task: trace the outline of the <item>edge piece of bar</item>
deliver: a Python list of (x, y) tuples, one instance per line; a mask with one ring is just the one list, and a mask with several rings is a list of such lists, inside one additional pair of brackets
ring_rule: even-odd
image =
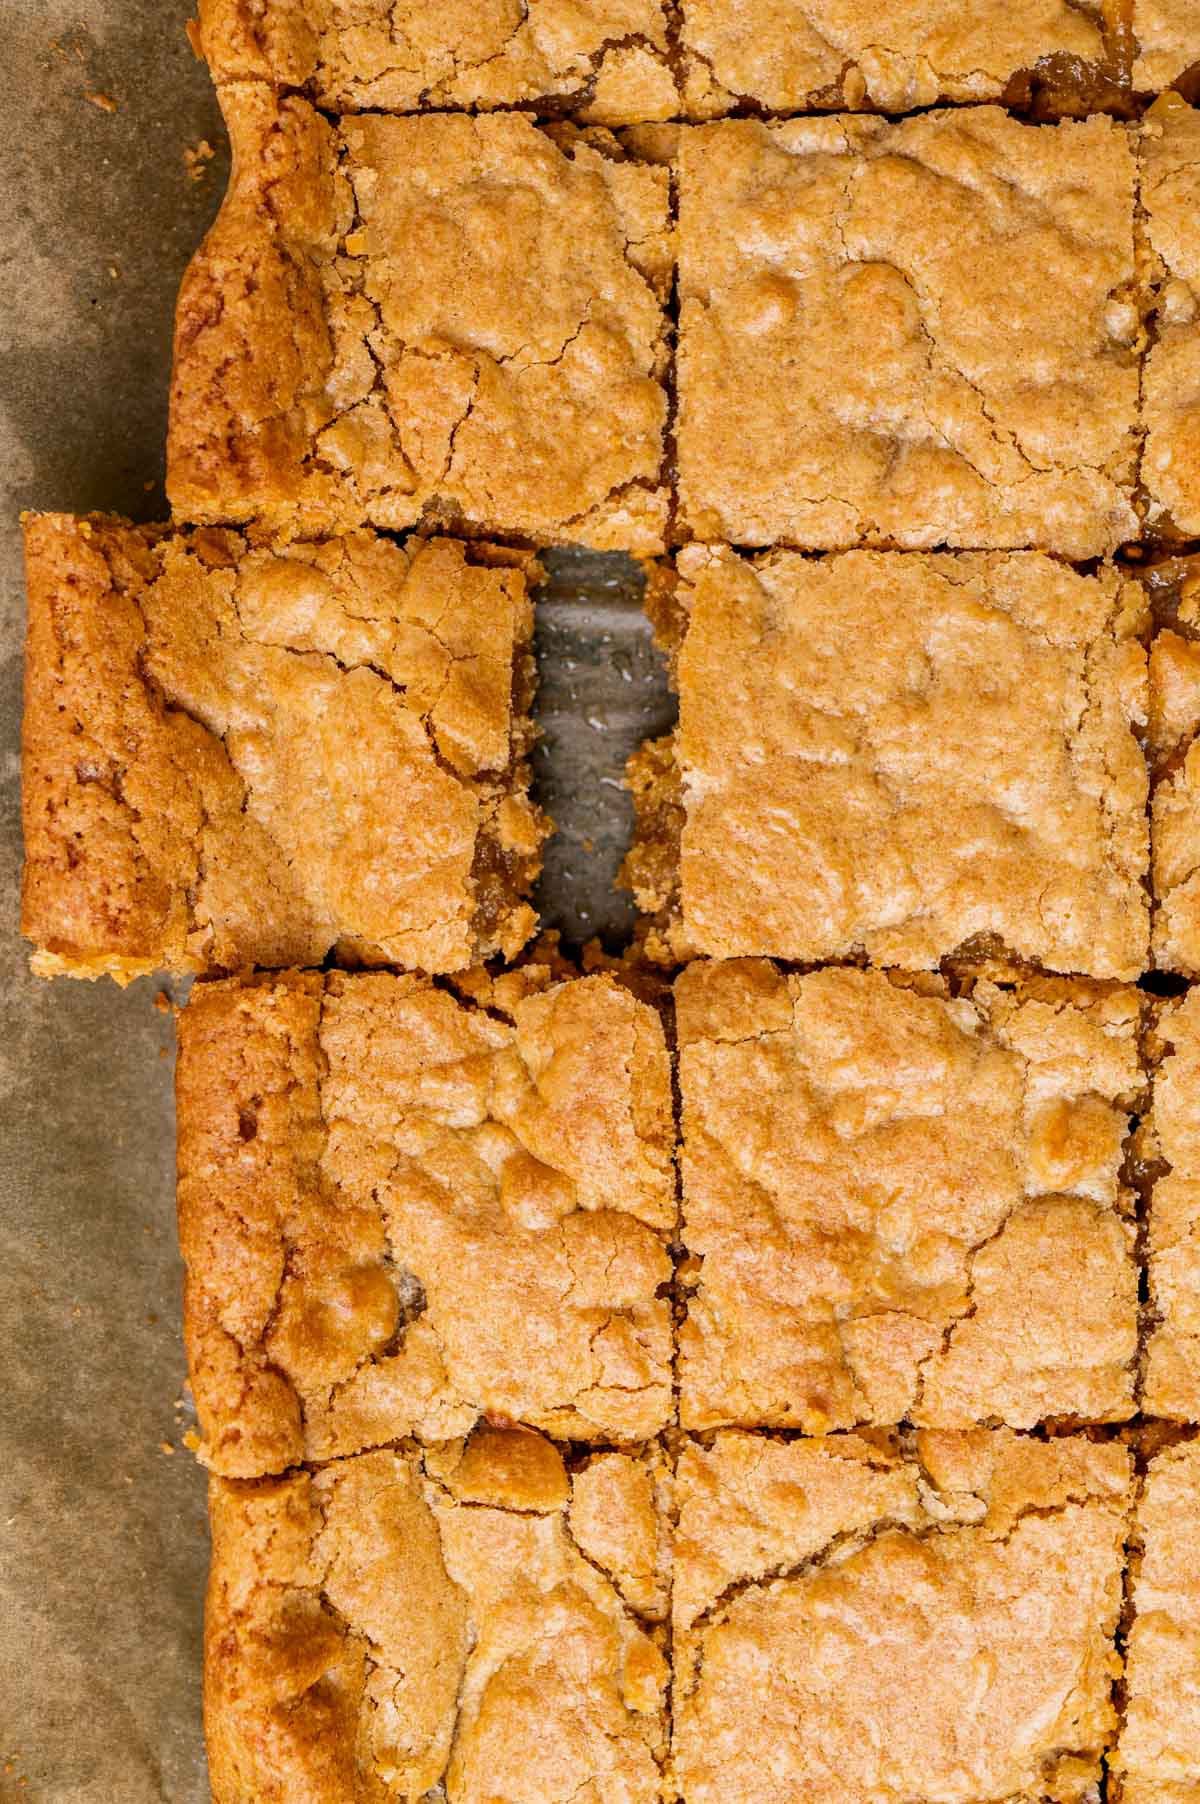
[(21, 919), (40, 974), (129, 978), (154, 969), (197, 972), (344, 959), (447, 971), (521, 948), (537, 924), (528, 900), (548, 825), (528, 799), (535, 561), (519, 554), (444, 540), (411, 540), (404, 547), (366, 533), (277, 547), (229, 531), (141, 528), (113, 518), (27, 517), (28, 628), (23, 753), (24, 868)]
[(180, 1241), (186, 1264), (185, 1331), (206, 1463), (221, 1474), (253, 1477), (376, 1447), (413, 1434), (425, 1442), (467, 1434), (482, 1414), (587, 1443), (645, 1441), (673, 1416), (669, 1247), (676, 1216), (669, 1062), (660, 1015), (607, 975), (555, 981), (549, 966), (533, 964), (492, 978), (478, 970), (450, 984), (415, 976), (282, 973), (272, 978), (198, 985), (180, 1019), (177, 1079)]

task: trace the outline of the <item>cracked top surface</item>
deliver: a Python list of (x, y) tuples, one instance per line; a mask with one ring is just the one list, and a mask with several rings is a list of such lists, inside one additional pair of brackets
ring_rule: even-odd
[(747, 100), (774, 112), (802, 111), (817, 106), (855, 109), (863, 104), (898, 113), (947, 101), (997, 100), (1016, 77), (1052, 57), (1080, 64), (1080, 79), (1106, 59), (1105, 35), (1099, 13), (1063, 0), (979, 0), (967, 7), (954, 0), (892, 0), (884, 12), (870, 0), (756, 0), (735, 7), (724, 0), (681, 0), (685, 106), (691, 117), (711, 117)]
[(1120, 1665), (1112, 1643), (1121, 1606), (1122, 1551), (1129, 1499), (1129, 1455), (1120, 1447), (1067, 1438), (1042, 1442), (982, 1430), (967, 1434), (923, 1433), (911, 1451), (849, 1437), (783, 1444), (731, 1432), (683, 1453), (677, 1483), (680, 1512), (675, 1561), (675, 1771), (684, 1804), (773, 1804), (783, 1796), (817, 1804), (873, 1804), (882, 1797), (1073, 1804), (1093, 1798), (1116, 1721), (1109, 1690)]
[(274, 99), (266, 83), (240, 83), (220, 90), (236, 156), (233, 179), (219, 217), (185, 278), (178, 305), (167, 486), (178, 517), (202, 521), (259, 518), (294, 532), (363, 522), (398, 531), (419, 522), (451, 522), (459, 530), (652, 553), (661, 548), (666, 509), (661, 470), (666, 413), (664, 296), (671, 276), (667, 169), (636, 164), (606, 131), (541, 130), (523, 115), (352, 116), (330, 124), (299, 98)]
[(382, 1804), (418, 1800), (441, 1783), (451, 1804), (658, 1804), (664, 1747), (666, 1667), (660, 1630), (636, 1613), (621, 1575), (658, 1560), (663, 1524), (656, 1457), (602, 1456), (620, 1471), (631, 1506), (596, 1541), (587, 1507), (594, 1463), (568, 1472), (554, 1446), (534, 1435), (486, 1427), (470, 1439), (424, 1450), (404, 1446), (335, 1462), (319, 1471), (251, 1484), (213, 1480), (210, 1497), (214, 1549), (206, 1624), (206, 1720), (214, 1804)]
[(511, 0), (199, 0), (201, 43), (216, 80), (264, 79), (306, 91), (318, 105), (338, 112), (368, 108), (405, 112), (426, 108), (487, 108), (540, 103), (543, 109), (570, 109), (574, 117), (595, 123), (614, 124), (672, 118), (678, 107), (676, 87), (667, 57), (665, 8), (659, 0)]
[(819, 961), (863, 948), (876, 964), (927, 967), (977, 935), (997, 938), (1018, 955), (1049, 967), (1104, 977), (1136, 978), (1148, 962), (1146, 764), (1134, 733), (1146, 717), (1146, 654), (1134, 636), (1143, 623), (1144, 595), (1110, 569), (1085, 577), (1039, 555), (914, 557), (868, 552), (815, 561), (784, 552), (749, 561), (724, 548), (694, 547), (677, 558), (688, 630), (677, 662), (681, 717), (676, 744), (687, 817), (682, 836), (680, 950)]
[[(1174, 93), (1162, 96), (1145, 114), (1140, 129), (1140, 191), (1147, 243), (1152, 335), (1144, 366), (1142, 411), (1147, 434), (1140, 475), (1149, 499), (1148, 525), (1164, 537), (1200, 535), (1200, 238), (1195, 227), (1200, 205), (1200, 114)], [(1196, 27), (1200, 57), (1200, 21)]]
[(42, 973), (131, 976), (148, 969), (198, 970), (320, 962), (328, 951), (449, 971), (500, 949), (513, 956), (536, 924), (524, 897), (538, 869), (545, 826), (527, 798), (532, 615), (529, 560), (438, 539), (401, 546), (363, 534), (272, 550), (222, 530), (175, 535), (110, 519), (44, 515), (27, 521), (28, 629), (23, 785), (26, 850), (22, 923)]
[[(1110, 551), (1138, 530), (1131, 499), (1136, 446), (1138, 312), (1134, 299), (1134, 161), (1126, 131), (1104, 116), (1047, 127), (1021, 124), (996, 107), (981, 107), (892, 121), (845, 116), (770, 124), (746, 120), (686, 129), (680, 136), (680, 321), (678, 442), (681, 519), (693, 537), (819, 549), (886, 540), (907, 548), (1039, 546), (1079, 560)], [(1019, 279), (1033, 265), (1039, 280)]]
[(1149, 712), (1147, 746), (1153, 775), (1151, 816), (1154, 963), (1160, 968), (1192, 975), (1200, 974), (1200, 799), (1200, 560), (1184, 557), (1164, 560), (1148, 569), (1145, 581), (1158, 628), (1149, 649)]
[(953, 1428), (995, 1419), (1026, 1428), (1052, 1415), (1118, 1421), (1134, 1414), (1133, 1366), (1137, 1350), (1137, 1288), (1132, 1211), (1118, 1181), (1130, 1111), (1140, 1092), (1137, 991), (1047, 978), (1011, 986), (980, 980), (958, 998), (928, 979), (922, 993), (874, 972), (843, 968), (789, 976), (762, 960), (692, 964), (675, 982), (683, 1112), (683, 1230), (687, 1315), (680, 1331), (681, 1422), (694, 1430), (725, 1424), (798, 1428), (808, 1433), (906, 1420)]
[(1127, 1639), (1125, 1719), (1115, 1762), (1123, 1804), (1191, 1804), (1200, 1794), (1200, 1701), (1194, 1676), (1200, 1667), (1200, 1443), (1190, 1441), (1160, 1452), (1150, 1463), (1138, 1509), (1131, 1600), (1135, 1614)]
[(1193, 0), (1133, 0), (1133, 33), (1137, 48), (1133, 71), (1133, 86), (1140, 91), (1156, 92), (1166, 88), (1200, 63), (1200, 18)]
[(1149, 1269), (1151, 1331), (1147, 1341), (1142, 1403), (1149, 1414), (1189, 1422), (1200, 1420), (1200, 990), (1192, 989), (1182, 1000), (1161, 1005), (1151, 1044), (1157, 1059), (1153, 1077), (1152, 1109), (1137, 1149), (1152, 1187), (1148, 1213), (1147, 1261)]
[(671, 1413), (668, 1231), (674, 1226), (673, 1134), (667, 1053), (659, 1015), (604, 976), (552, 984), (543, 966), (483, 982), (490, 1001), (469, 1002), (420, 976), (285, 974), (276, 979), (199, 986), (180, 1020), (177, 1082), (180, 1240), (188, 1271), (184, 1319), (206, 1462), (225, 1475), (254, 1476), (383, 1444), (406, 1434), (433, 1441), (468, 1432), (480, 1414), (528, 1423), (566, 1439), (629, 1442), (657, 1433)]

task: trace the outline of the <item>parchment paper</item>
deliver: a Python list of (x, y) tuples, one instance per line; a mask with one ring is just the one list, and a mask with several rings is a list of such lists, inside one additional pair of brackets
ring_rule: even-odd
[[(208, 1798), (199, 1715), (201, 1602), (207, 1561), (203, 1475), (181, 1443), (191, 1419), (180, 1340), (173, 1190), (172, 1021), (155, 1003), (163, 982), (47, 985), (31, 977), (17, 927), (23, 597), (17, 516), (22, 508), (113, 510), (144, 521), (166, 517), (161, 485), (172, 309), (181, 271), (220, 199), (226, 176), (224, 138), (206, 74), (185, 39), (186, 0), (0, 0), (0, 729), (4, 745), (0, 778), (0, 1800), (63, 1804), (204, 1804)], [(630, 822), (620, 771), (634, 743), (669, 726), (673, 708), (640, 611), (638, 571), (628, 561), (570, 552), (553, 555), (538, 624), (542, 677), (538, 792), (559, 823), (542, 890), (543, 918), (575, 942), (597, 933), (618, 944), (632, 925), (628, 901), (611, 888)]]

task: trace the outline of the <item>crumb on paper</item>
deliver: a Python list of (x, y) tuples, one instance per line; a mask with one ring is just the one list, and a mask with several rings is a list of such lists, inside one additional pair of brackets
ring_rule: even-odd
[(174, 1445), (169, 1439), (164, 1439), (159, 1442), (160, 1450), (164, 1455), (173, 1456), (177, 1450)]
[(119, 109), (118, 103), (113, 97), (102, 91), (91, 91), (86, 93), (84, 97), (88, 103), (109, 114), (115, 114)]
[(174, 1005), (169, 993), (165, 990), (159, 990), (154, 997), (154, 1007), (159, 1013), (168, 1014), (173, 1013)]
[(202, 182), (207, 172), (207, 168), (215, 154), (211, 143), (206, 139), (201, 139), (194, 147), (190, 146), (184, 148), (182, 155), (189, 179), (194, 182)]
[(198, 1452), (201, 1444), (199, 1433), (193, 1430), (189, 1430), (182, 1436), (182, 1443), (188, 1450), (194, 1454)]
[(193, 53), (197, 60), (204, 61), (204, 55), (199, 22), (198, 18), (190, 18), (185, 23), (185, 33)]

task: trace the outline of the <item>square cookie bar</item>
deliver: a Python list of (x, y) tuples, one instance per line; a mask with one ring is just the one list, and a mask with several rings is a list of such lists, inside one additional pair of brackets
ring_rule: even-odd
[(609, 125), (672, 118), (679, 102), (667, 50), (666, 6), (658, 0), (452, 0), (280, 0), (199, 0), (199, 41), (217, 82), (256, 78), (304, 91), (318, 106), (336, 112), (358, 110), (485, 109), (518, 105), (543, 113), (570, 111), (574, 118)]
[(1145, 444), (1140, 477), (1147, 499), (1147, 525), (1152, 535), (1168, 539), (1200, 536), (1200, 224), (1200, 113), (1172, 92), (1159, 99), (1144, 116), (1139, 132), (1140, 194), (1151, 306), (1151, 339), (1145, 355), (1142, 383)]
[(1130, 1510), (1130, 1456), (1123, 1447), (1073, 1438), (1034, 1440), (997, 1430), (957, 1434), (925, 1432), (902, 1444), (840, 1436), (785, 1442), (738, 1433), (718, 1434), (711, 1447), (689, 1446), (680, 1458), (674, 1596), (674, 1775), (682, 1804), (874, 1804), (884, 1798), (1017, 1804), (1085, 1804), (1095, 1799), (1117, 1726), (1111, 1688), (1120, 1668), (1115, 1639), (1122, 1602), (1123, 1548)]
[(1188, 75), (1194, 79), (1200, 60), (1200, 17), (1193, 0), (1132, 0), (1132, 33), (1136, 49), (1133, 68), (1133, 86), (1141, 92), (1158, 92), (1174, 85)]
[(1113, 1768), (1120, 1804), (1192, 1804), (1200, 1794), (1200, 1699), (1195, 1678), (1200, 1666), (1200, 1443), (1188, 1442), (1166, 1448), (1151, 1458), (1138, 1506), (1131, 1571), (1132, 1622), (1127, 1639), (1125, 1677), (1125, 1719)]
[(982, 106), (891, 121), (845, 115), (777, 123), (741, 120), (685, 129), (679, 142), (680, 324), (677, 426), (681, 532), (693, 538), (816, 549), (880, 542), (907, 547), (1040, 547), (1079, 561), (1110, 552), (1138, 530), (1132, 499), (1137, 448), (1139, 310), (1135, 291), (1133, 154), (1126, 129), (1106, 116), (1040, 127), (1019, 122), (998, 108)]
[(607, 1453), (565, 1464), (552, 1443), (526, 1431), (485, 1426), (468, 1438), (424, 1450), (407, 1443), (259, 1483), (212, 1480), (210, 1499), (213, 1547), (205, 1636), (205, 1716), (214, 1804), (408, 1804), (425, 1797), (480, 1804), (518, 1798), (534, 1804), (586, 1797), (659, 1804), (665, 1751), (667, 1667), (660, 1624), (666, 1605), (665, 1515), (660, 1458)]
[(1000, 949), (1054, 969), (1132, 980), (1148, 965), (1147, 766), (1136, 734), (1146, 720), (1145, 595), (1111, 568), (1084, 575), (1040, 554), (928, 555), (858, 552), (816, 560), (784, 551), (750, 560), (724, 548), (691, 547), (678, 556), (678, 587), (655, 591), (676, 656), (681, 717), (673, 748), (660, 744), (635, 758), (632, 778), (642, 823), (626, 873), (643, 909), (659, 915), (650, 946), (664, 956), (759, 954), (812, 963), (862, 952), (877, 964), (925, 968), (966, 945)]
[(528, 800), (534, 563), (518, 554), (434, 539), (399, 545), (364, 533), (274, 548), (221, 529), (179, 534), (109, 518), (44, 515), (26, 519), (28, 626), (23, 758), (24, 868), (22, 921), (39, 973), (127, 979), (156, 968), (193, 972), (321, 961), (332, 949), (351, 960), (454, 971), (495, 952), (515, 955), (537, 923), (527, 900), (548, 826)]
[(356, 115), (329, 122), (297, 96), (277, 99), (268, 83), (241, 83), (220, 91), (234, 146), (234, 176), (220, 215), (185, 277), (178, 308), (168, 456), (168, 491), (178, 518), (203, 523), (257, 520), (294, 533), (369, 523), (389, 530), (442, 523), (461, 533), (651, 553), (662, 544), (667, 505), (663, 480), (667, 322), (663, 304), (670, 278), (669, 170), (629, 159), (609, 133), (539, 127), (523, 114)]
[(299, 974), (198, 986), (180, 1020), (177, 1083), (180, 1241), (186, 1264), (185, 1329), (206, 1462), (223, 1475), (256, 1476), (381, 1445), (415, 1433), (425, 1441), (466, 1434), (482, 1414), (581, 1442), (636, 1442), (658, 1433), (672, 1414), (669, 1238), (676, 1218), (669, 1062), (659, 1014), (606, 976), (552, 982), (549, 967), (534, 965), (492, 980), (479, 970), (454, 989), (419, 976)]
[(1200, 989), (1193, 988), (1179, 999), (1160, 1002), (1147, 1043), (1153, 1064), (1152, 1107), (1137, 1136), (1138, 1175), (1147, 1199), (1146, 1259), (1149, 1283), (1149, 1303), (1142, 1389), (1142, 1405), (1148, 1415), (1192, 1423), (1200, 1422)]
[(1050, 1417), (1118, 1421), (1134, 1415), (1139, 1313), (1133, 1202), (1120, 1177), (1130, 1114), (1142, 1091), (1138, 1041), (1142, 998), (1136, 989), (1052, 979), (907, 983), (887, 974), (844, 967), (787, 975), (765, 961), (695, 962), (675, 982), (681, 1086), (685, 1319), (678, 1334), (682, 1424), (698, 1431), (726, 1424), (821, 1431), (908, 1420), (949, 1429), (995, 1420), (1026, 1429)]
[(947, 101), (999, 100), (1021, 105), (1042, 92), (1085, 111), (1119, 93), (1117, 48), (1100, 4), (1076, 5), (1067, 0), (976, 0), (969, 7), (954, 0), (892, 0), (883, 11), (869, 0), (750, 0), (735, 6), (724, 0), (680, 0), (685, 106), (689, 117), (702, 119), (749, 106), (770, 113), (871, 108), (897, 114)]

